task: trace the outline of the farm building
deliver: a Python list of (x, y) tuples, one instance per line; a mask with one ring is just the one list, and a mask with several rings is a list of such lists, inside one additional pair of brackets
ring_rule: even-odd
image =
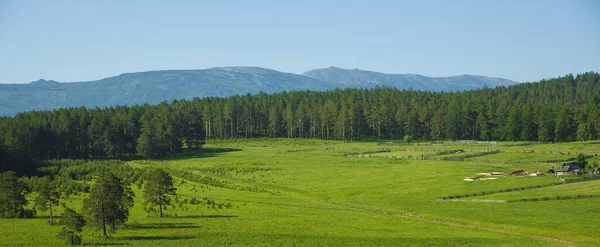
[(549, 173), (554, 173), (558, 176), (569, 175), (578, 175), (582, 173), (582, 167), (578, 164), (575, 162), (565, 162), (561, 167), (555, 168), (550, 169)]

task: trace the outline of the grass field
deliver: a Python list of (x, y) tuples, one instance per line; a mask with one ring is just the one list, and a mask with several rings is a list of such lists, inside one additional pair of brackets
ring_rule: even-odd
[(476, 160), (478, 159), (508, 161), (543, 161), (562, 160), (566, 160), (575, 156), (575, 155), (562, 154), (542, 153), (520, 152), (502, 152), (500, 153), (487, 155), (482, 157), (472, 158)]
[(505, 200), (529, 198), (537, 198), (563, 196), (591, 195), (600, 195), (600, 180), (596, 180), (592, 181), (589, 181), (578, 183), (567, 184), (563, 185), (532, 189), (530, 190), (516, 191), (504, 193), (487, 195), (481, 196), (481, 199), (501, 199)]
[[(462, 178), (484, 172), (506, 172), (520, 170), (544, 172), (560, 164), (494, 163), (483, 162), (350, 157), (346, 154), (371, 153), (384, 156), (435, 155), (435, 149), (454, 150), (500, 150), (504, 152), (477, 157), (481, 159), (535, 161), (574, 157), (580, 152), (590, 155), (600, 153), (600, 143), (535, 144), (487, 143), (454, 143), (446, 145), (420, 143), (419, 145), (387, 146), (372, 142), (347, 143), (335, 141), (275, 139), (258, 140), (209, 141), (203, 153), (192, 153), (164, 161), (132, 160), (129, 165), (141, 168), (156, 167), (214, 179), (220, 182), (217, 186), (197, 183), (177, 177), (176, 182), (180, 201), (197, 197), (201, 203), (168, 206), (166, 219), (150, 216), (143, 210), (141, 192), (137, 186), (131, 186), (138, 196), (128, 222), (105, 240), (98, 229), (86, 228), (83, 233), (84, 245), (160, 246), (454, 246), (600, 246), (600, 234), (600, 199), (588, 199), (503, 203), (436, 201), (438, 197), (553, 183), (561, 179), (552, 175), (537, 177), (503, 177), (493, 180), (467, 182)], [(64, 244), (56, 236), (62, 227), (46, 225), (45, 212), (32, 219), (0, 219), (0, 246), (54, 246)], [(600, 180), (595, 180), (533, 189), (479, 196), (473, 198), (503, 200), (563, 195), (600, 194)], [(71, 196), (65, 203), (80, 211), (82, 196)], [(389, 146), (390, 152), (372, 153)], [(457, 155), (447, 154), (440, 157)]]

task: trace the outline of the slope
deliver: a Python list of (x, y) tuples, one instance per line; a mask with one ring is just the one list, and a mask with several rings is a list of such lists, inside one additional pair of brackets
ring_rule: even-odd
[(454, 91), (471, 90), (486, 87), (491, 88), (499, 86), (506, 86), (519, 83), (507, 79), (473, 75), (465, 75), (445, 77), (431, 77), (415, 74), (387, 74), (356, 69), (343, 69), (335, 67), (327, 67), (329, 68), (312, 70), (303, 73), (305, 76), (331, 83), (340, 87), (362, 87), (369, 88), (377, 86), (391, 86), (400, 89), (408, 89), (432, 91)]

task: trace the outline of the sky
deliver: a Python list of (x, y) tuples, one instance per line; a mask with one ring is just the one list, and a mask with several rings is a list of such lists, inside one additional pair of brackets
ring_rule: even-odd
[(257, 66), (293, 73), (332, 66), (399, 74), (412, 73), (430, 76), (446, 76), (470, 74), (507, 78), (518, 81), (536, 81), (540, 79), (600, 70), (600, 1), (593, 0), (527, 1), (498, 0), (452, 1), (327, 1), (323, 0), (281, 1), (201, 1), (133, 1), (0, 0), (0, 83), (26, 83), (40, 78), (65, 82), (95, 80), (129, 72), (172, 69), (201, 69), (226, 66)]

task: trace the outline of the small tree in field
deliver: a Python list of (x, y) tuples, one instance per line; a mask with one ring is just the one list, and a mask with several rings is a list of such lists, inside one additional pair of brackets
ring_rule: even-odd
[(600, 167), (598, 163), (594, 161), (594, 162), (591, 163), (585, 166), (584, 171), (585, 172), (587, 172), (596, 168), (599, 168)]
[(585, 167), (588, 163), (584, 154), (580, 153), (580, 155), (579, 153), (576, 159), (576, 163), (582, 166), (583, 167)]
[(406, 143), (410, 143), (413, 139), (411, 135), (406, 135), (404, 136), (404, 140)]
[(129, 215), (129, 210), (133, 205), (134, 194), (130, 188), (124, 185), (114, 174), (110, 173), (98, 180), (95, 186), (91, 189), (89, 197), (83, 201), (83, 208), (85, 215), (89, 217), (88, 220), (94, 225), (103, 229), (104, 236), (107, 236), (106, 226), (112, 226), (112, 230), (116, 230), (116, 224), (125, 222)]
[(39, 193), (35, 200), (36, 207), (40, 210), (43, 211), (49, 210), (49, 221), (50, 225), (54, 225), (53, 216), (53, 210), (52, 206), (58, 205), (60, 197), (60, 194), (56, 191), (49, 177), (42, 178)]
[(81, 244), (81, 237), (77, 233), (81, 232), (83, 227), (86, 222), (82, 216), (75, 211), (69, 208), (65, 208), (61, 222), (65, 225), (58, 237), (65, 239), (68, 243), (72, 245), (76, 245)]
[(154, 170), (150, 175), (148, 179), (144, 188), (144, 192), (145, 204), (150, 204), (154, 206), (159, 206), (159, 217), (163, 218), (163, 205), (170, 205), (170, 199), (169, 195), (175, 195), (176, 188), (173, 187), (173, 178), (167, 173), (162, 170)]

